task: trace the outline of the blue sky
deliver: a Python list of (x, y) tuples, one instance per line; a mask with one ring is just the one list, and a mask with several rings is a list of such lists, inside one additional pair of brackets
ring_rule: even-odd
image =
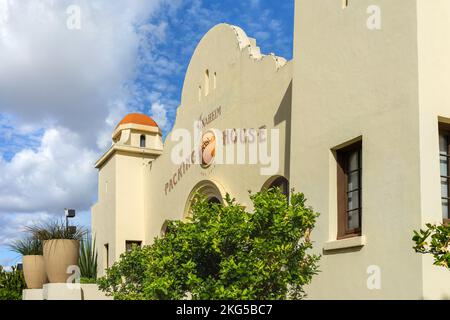
[[(89, 208), (96, 200), (97, 176), (92, 164), (109, 147), (111, 130), (126, 113), (138, 111), (152, 115), (166, 133), (170, 131), (179, 104), (184, 75), (195, 47), (204, 34), (216, 24), (224, 22), (240, 26), (250, 36), (256, 38), (263, 53), (275, 53), (288, 59), (292, 57), (294, 0), (279, 1), (269, 0), (216, 1), (196, 0), (129, 0), (125, 2), (102, 0), (27, 0), (16, 1), (0, 0), (0, 265), (11, 265), (18, 261), (17, 254), (9, 252), (6, 243), (19, 236), (24, 226), (61, 216), (65, 207), (75, 207), (80, 213), (77, 223), (89, 225)], [(68, 8), (72, 3), (80, 7), (81, 29), (73, 30), (67, 28)]]

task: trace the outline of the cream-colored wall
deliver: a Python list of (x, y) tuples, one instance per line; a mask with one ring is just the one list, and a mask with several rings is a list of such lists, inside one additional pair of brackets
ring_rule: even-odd
[[(290, 136), (286, 130), (290, 116), (291, 94), (292, 64), (281, 58), (260, 55), (254, 41), (248, 38), (242, 30), (222, 23), (209, 31), (199, 44), (192, 58), (185, 79), (181, 102), (174, 129), (187, 129), (192, 133), (195, 120), (206, 116), (220, 106), (223, 110), (220, 118), (208, 125), (206, 129), (259, 128), (263, 126), (280, 129), (280, 168), (276, 174), (288, 176), (288, 167), (284, 157), (288, 153), (286, 136)], [(261, 175), (260, 166), (250, 165), (215, 165), (208, 169), (203, 169), (198, 165), (191, 167), (173, 191), (165, 196), (165, 184), (180, 167), (171, 161), (171, 152), (176, 143), (171, 142), (172, 133), (167, 136), (163, 155), (156, 159), (147, 175), (148, 186), (147, 195), (149, 208), (144, 227), (148, 231), (146, 243), (152, 243), (154, 237), (159, 235), (163, 224), (167, 220), (182, 219), (189, 196), (196, 185), (203, 180), (214, 181), (224, 193), (228, 192), (240, 202), (251, 208), (248, 190), (259, 191), (270, 177)], [(210, 93), (206, 98), (202, 92), (202, 99), (199, 103), (198, 90), (199, 86), (204, 87), (205, 71), (210, 70)], [(213, 74), (217, 73), (217, 89), (213, 89)]]
[(144, 220), (144, 168), (151, 158), (118, 153), (116, 156), (117, 168), (116, 173), (117, 185), (116, 190), (117, 194), (116, 199), (116, 210), (117, 215), (116, 220), (116, 255), (119, 255), (125, 251), (126, 241), (145, 241)]
[[(98, 254), (98, 270), (100, 275), (103, 275), (106, 268), (105, 244), (109, 244), (109, 265), (111, 265), (117, 258), (114, 253), (116, 250), (115, 237), (116, 239), (116, 215), (114, 214), (116, 211), (116, 159), (113, 157), (107, 162), (99, 172), (98, 179), (98, 201), (93, 207), (91, 217), (92, 233), (96, 240), (96, 246)], [(106, 182), (108, 185), (106, 188)]]
[[(349, 6), (343, 10), (341, 1), (317, 0), (297, 0), (295, 21), (293, 98), (292, 122), (295, 129), (292, 139), (291, 184), (306, 195), (310, 204), (321, 214), (313, 235), (315, 251), (323, 256), (320, 263), (321, 272), (314, 280), (308, 291), (311, 299), (422, 299), (422, 258), (412, 250), (412, 231), (421, 226), (420, 205), (420, 186), (417, 39), (416, 6), (412, 0), (367, 0), (349, 1)], [(323, 252), (326, 243), (337, 239), (336, 176), (336, 163), (331, 150), (335, 147), (361, 136), (363, 140), (363, 231), (366, 246)], [(382, 30), (370, 31), (366, 26), (369, 5), (380, 5), (382, 14)], [(367, 286), (369, 266), (378, 266), (381, 271), (381, 290), (369, 290)], [(327, 245), (339, 246), (345, 243), (333, 242)]]
[[(417, 0), (417, 7), (418, 16), (419, 80), (420, 144), (421, 210), (422, 225), (429, 223), (440, 223), (442, 219), (439, 159), (438, 118), (443, 117), (442, 121), (450, 122), (450, 97), (447, 92), (450, 85), (450, 2), (445, 0), (428, 1), (424, 0)], [(433, 266), (432, 257), (423, 257), (423, 289), (425, 298), (434, 299), (450, 298), (450, 273), (446, 269)]]

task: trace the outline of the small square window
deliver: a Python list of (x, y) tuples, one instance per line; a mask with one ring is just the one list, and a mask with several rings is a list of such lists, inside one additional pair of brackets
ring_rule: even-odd
[(126, 241), (126, 252), (130, 252), (132, 251), (134, 247), (141, 247), (142, 245), (142, 241)]

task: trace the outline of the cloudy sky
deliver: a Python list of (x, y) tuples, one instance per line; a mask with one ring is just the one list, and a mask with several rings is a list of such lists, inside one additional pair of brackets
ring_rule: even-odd
[[(96, 202), (97, 174), (93, 166), (95, 161), (109, 146), (112, 129), (127, 112), (142, 112), (153, 116), (165, 133), (171, 130), (179, 101), (185, 71), (197, 43), (210, 28), (219, 23), (225, 22), (240, 26), (252, 37), (256, 38), (264, 53), (274, 52), (291, 60), (292, 56), (293, 10), (294, 0), (126, 0), (0, 0), (0, 265), (12, 265), (19, 260), (17, 254), (9, 252), (7, 243), (18, 237), (24, 226), (56, 217), (62, 217), (64, 207), (76, 208), (80, 214), (76, 222), (89, 226), (89, 209)], [(79, 10), (81, 20), (76, 19)]]

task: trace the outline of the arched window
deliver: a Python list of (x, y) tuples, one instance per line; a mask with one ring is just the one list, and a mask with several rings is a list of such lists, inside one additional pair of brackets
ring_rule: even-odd
[(146, 146), (146, 137), (145, 135), (141, 135), (140, 140), (140, 146), (141, 148), (145, 148)]
[(191, 207), (194, 200), (197, 195), (203, 195), (207, 200), (211, 206), (218, 204), (223, 204), (223, 199), (225, 192), (219, 183), (208, 180), (206, 180), (197, 184), (193, 189), (188, 197), (185, 207), (184, 214), (184, 218), (190, 217), (191, 213)]
[(160, 238), (162, 238), (166, 236), (169, 231), (169, 226), (170, 222), (169, 221), (165, 221), (162, 226), (160, 232)]
[(278, 177), (273, 177), (264, 185), (263, 190), (265, 189), (267, 190), (268, 189), (279, 188), (284, 195), (289, 199), (290, 193), (289, 186), (289, 182), (285, 177), (281, 176), (276, 176)]

